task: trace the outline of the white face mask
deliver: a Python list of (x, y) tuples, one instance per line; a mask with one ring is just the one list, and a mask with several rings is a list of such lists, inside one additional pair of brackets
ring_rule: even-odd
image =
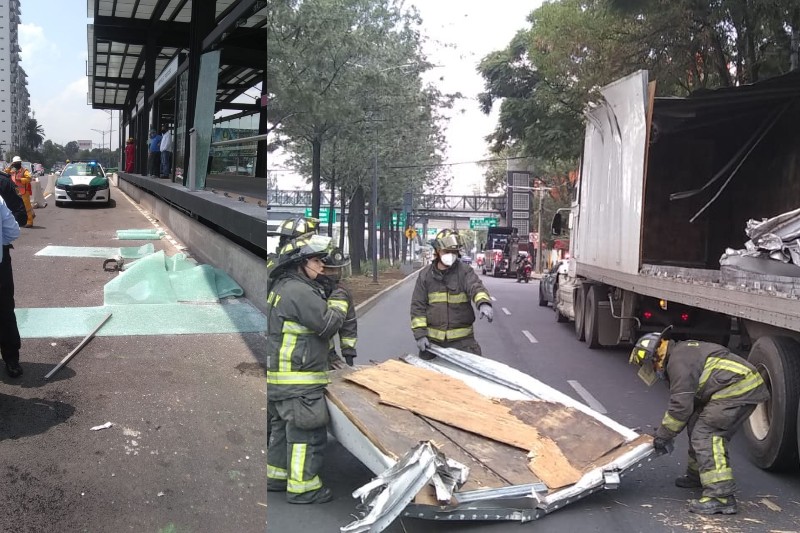
[(444, 253), (446, 254), (442, 254), (440, 258), (442, 263), (446, 266), (452, 266), (455, 262), (457, 258), (457, 254), (453, 253)]

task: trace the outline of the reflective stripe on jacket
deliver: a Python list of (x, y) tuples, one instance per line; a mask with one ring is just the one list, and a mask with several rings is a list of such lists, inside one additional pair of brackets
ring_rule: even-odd
[(415, 339), (427, 336), (430, 340), (442, 342), (456, 340), (473, 336), (472, 324), (476, 321), (473, 306), (492, 303), (488, 292), (472, 268), (458, 260), (449, 268), (443, 271), (438, 269), (435, 263), (422, 270), (417, 278), (410, 309), (412, 329)]
[(276, 280), (267, 298), (268, 307), (267, 340), (267, 388), (268, 400), (276, 401), (300, 396), (316, 390), (324, 389), (329, 381), (327, 377), (329, 341), (341, 326), (350, 307), (346, 300), (325, 300), (323, 289), (311, 280), (297, 273), (285, 273)]
[(769, 393), (760, 374), (748, 361), (730, 352), (720, 345), (701, 341), (680, 341), (671, 346), (666, 366), (666, 374), (670, 384), (670, 400), (668, 408), (657, 431), (657, 435), (664, 438), (672, 438), (683, 430), (692, 414), (712, 402), (725, 402), (743, 405), (760, 403), (769, 399)]
[(15, 185), (17, 186), (19, 194), (25, 196), (32, 196), (31, 176), (29, 171), (24, 168), (18, 170), (12, 167), (8, 167), (6, 171), (10, 176)]

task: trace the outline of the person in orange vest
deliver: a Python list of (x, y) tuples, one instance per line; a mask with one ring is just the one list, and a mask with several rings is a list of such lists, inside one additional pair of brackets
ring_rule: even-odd
[(30, 200), (32, 192), (31, 182), (32, 178), (30, 173), (26, 168), (22, 167), (22, 160), (20, 156), (14, 156), (12, 160), (11, 166), (4, 171), (9, 174), (16, 185), (19, 193), (23, 200), (27, 214), (27, 222), (24, 227), (29, 228), (33, 227), (33, 219), (35, 216)]

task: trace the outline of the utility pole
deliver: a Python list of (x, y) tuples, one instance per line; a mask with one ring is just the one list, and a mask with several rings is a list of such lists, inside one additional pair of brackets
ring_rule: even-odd
[(541, 274), (542, 272), (542, 214), (544, 191), (546, 189), (540, 188), (539, 193), (538, 213), (537, 246), (537, 266), (536, 271)]

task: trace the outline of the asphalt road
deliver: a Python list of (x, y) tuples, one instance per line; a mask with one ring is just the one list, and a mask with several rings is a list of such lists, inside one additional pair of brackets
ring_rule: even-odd
[[(733, 517), (700, 517), (686, 511), (688, 500), (699, 496), (699, 492), (676, 488), (672, 483), (685, 469), (686, 437), (682, 435), (677, 438), (675, 452), (646, 464), (625, 477), (619, 489), (589, 496), (541, 519), (527, 524), (479, 522), (442, 523), (405, 518), (397, 520), (387, 531), (395, 533), (456, 532), (494, 533), (521, 530), (534, 530), (540, 533), (587, 532), (702, 532), (787, 532), (800, 530), (797, 525), (800, 514), (800, 476), (796, 474), (775, 474), (762, 471), (749, 462), (743, 442), (734, 438), (731, 462), (739, 485), (739, 514)], [(575, 339), (572, 324), (557, 324), (552, 308), (538, 308), (538, 283), (517, 284), (513, 279), (482, 278), (495, 300), (495, 319), (492, 324), (476, 321), (476, 335), (485, 355), (519, 369), (574, 398), (606, 411), (610, 417), (630, 427), (646, 432), (658, 424), (667, 405), (668, 391), (662, 383), (648, 389), (636, 376), (635, 369), (627, 363), (628, 349), (591, 350)], [(328, 446), (323, 481), (335, 491), (336, 499), (329, 504), (299, 508), (286, 504), (281, 496), (269, 493), (268, 529), (269, 533), (287, 533), (311, 531), (335, 531), (352, 520), (357, 502), (349, 494), (371, 479), (373, 475), (335, 441)], [(398, 289), (359, 319), (359, 363), (366, 364), (369, 360), (382, 361), (416, 349), (410, 330), (408, 308), (413, 285), (413, 281)]]
[[(266, 348), (262, 334), (231, 334), (227, 335), (199, 335), (96, 337), (60, 372), (47, 382), (42, 377), (82, 340), (75, 338), (23, 339), (21, 361), (25, 374), (13, 381), (0, 369), (0, 532), (34, 532), (262, 532), (265, 526), (265, 391), (262, 358)], [(140, 246), (144, 241), (115, 241), (115, 229), (150, 228), (151, 224), (117, 188), (111, 188), (116, 207), (55, 208), (51, 197), (46, 208), (35, 210), (34, 228), (24, 229), (12, 252), (17, 308), (96, 306), (103, 305), (103, 285), (115, 275), (102, 270), (102, 259), (35, 257), (35, 253), (48, 244), (72, 246)], [(172, 256), (177, 250), (168, 240), (160, 240), (154, 246)], [(113, 427), (95, 432), (88, 428), (112, 421)]]

